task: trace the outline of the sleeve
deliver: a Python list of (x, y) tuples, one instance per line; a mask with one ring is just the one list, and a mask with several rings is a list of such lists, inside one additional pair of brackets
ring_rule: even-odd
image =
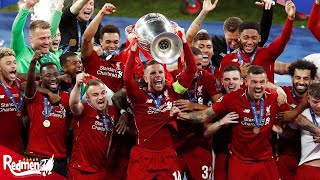
[(100, 58), (98, 56), (96, 52), (96, 51), (93, 50), (91, 54), (89, 54), (91, 55), (85, 58), (82, 58), (83, 65), (84, 65), (86, 69), (90, 69), (97, 66), (97, 64), (99, 64), (101, 63), (96, 60)]
[(66, 7), (62, 14), (61, 21), (59, 25), (59, 28), (67, 28), (68, 25), (72, 24), (73, 20), (75, 20), (77, 15), (72, 14), (70, 10), (71, 6), (67, 6), (69, 7)]
[(290, 104), (285, 103), (287, 104), (283, 104), (279, 106), (279, 108), (278, 112), (288, 111), (292, 108), (288, 105)]
[(60, 22), (62, 15), (63, 14), (59, 11), (57, 11), (55, 10), (51, 18), (50, 22), (51, 28), (50, 27), (51, 37), (53, 39), (55, 37), (57, 30), (59, 27)]
[(225, 37), (221, 36), (214, 36), (212, 37), (212, 41), (213, 49), (214, 53), (211, 60), (212, 61), (212, 65), (217, 66), (215, 67), (220, 67), (220, 65), (224, 55), (226, 55), (227, 51), (227, 45)]
[(269, 9), (271, 10), (265, 10), (264, 8), (262, 16), (260, 23), (261, 29), (261, 40), (258, 45), (260, 46), (258, 47), (263, 47), (266, 42), (267, 42), (270, 32), (271, 26), (272, 26), (273, 12), (273, 8)]
[(191, 84), (193, 80), (195, 74), (197, 70), (196, 62), (194, 58), (194, 56), (188, 44), (189, 43), (184, 43), (183, 46), (183, 48), (185, 55), (186, 68), (180, 75), (177, 80), (177, 81), (172, 84), (174, 91), (179, 94), (183, 94)]
[(293, 27), (293, 23), (294, 21), (287, 18), (287, 19), (282, 30), (282, 32), (280, 36), (278, 37), (268, 46), (269, 54), (270, 54), (275, 58), (271, 58), (269, 59), (275, 61), (281, 54), (284, 50), (286, 45), (290, 39), (290, 37), (292, 33)]
[(234, 101), (233, 100), (232, 94), (234, 94), (233, 92), (228, 94), (227, 94), (223, 96), (215, 102), (212, 106), (213, 111), (218, 115), (224, 114), (231, 111), (229, 108), (230, 106), (230, 102)]
[(131, 51), (125, 66), (124, 73), (124, 83), (126, 87), (126, 93), (129, 99), (134, 102), (137, 100), (135, 99), (139, 97), (139, 94), (137, 90), (139, 90), (139, 86), (137, 82), (135, 81), (134, 76), (134, 68), (135, 58), (137, 51), (133, 52)]
[(95, 42), (96, 44), (100, 44), (100, 30), (102, 27), (101, 23), (100, 23), (97, 31), (94, 36)]
[(320, 43), (320, 5), (318, 5), (314, 3), (313, 7), (312, 8), (308, 23), (308, 27), (311, 32)]
[(29, 10), (25, 9), (21, 9), (17, 15), (13, 23), (12, 28), (11, 36), (10, 47), (16, 53), (16, 57), (20, 57), (20, 56), (23, 52), (25, 50), (26, 46), (24, 39), (24, 34), (23, 30), (26, 22), (27, 17), (29, 13)]

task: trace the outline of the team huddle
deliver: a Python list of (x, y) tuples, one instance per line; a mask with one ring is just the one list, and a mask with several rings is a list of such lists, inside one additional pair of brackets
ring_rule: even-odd
[[(243, 21), (238, 17), (229, 17), (223, 22), (224, 36), (210, 35), (210, 29), (201, 29), (201, 25), (206, 15), (216, 7), (218, 0), (203, 0), (202, 10), (186, 31), (175, 23), (172, 28), (182, 41), (182, 53), (175, 64), (162, 64), (141, 46), (141, 36), (134, 31), (134, 25), (127, 25), (125, 37), (121, 37), (119, 27), (113, 24), (101, 25), (102, 19), (116, 12), (116, 7), (110, 3), (106, 3), (92, 20), (94, 9), (94, 0), (76, 0), (69, 6), (63, 8), (64, 0), (58, 0), (49, 22), (42, 20), (33, 20), (30, 25), (28, 38), (31, 46), (26, 45), (23, 31), (30, 11), (40, 0), (26, 0), (25, 5), (21, 8), (12, 25), (10, 48), (0, 48), (0, 145), (27, 157), (39, 161), (53, 157), (54, 161), (53, 171), (69, 179), (162, 180), (200, 179), (230, 180), (239, 179), (291, 180), (320, 179), (320, 66), (320, 54), (316, 53), (306, 57), (295, 57), (298, 59), (287, 64), (277, 59), (284, 51), (292, 33), (296, 10), (294, 3), (290, 0), (286, 2), (284, 10), (287, 15), (282, 31), (270, 44), (266, 45), (272, 23), (274, 0), (261, 0), (255, 4), (264, 11), (260, 22)], [(315, 0), (308, 21), (308, 28), (320, 43), (320, 0)], [(274, 74), (290, 74), (292, 82), (292, 86), (280, 86), (274, 83)], [(120, 45), (120, 38), (126, 38), (125, 44)]]

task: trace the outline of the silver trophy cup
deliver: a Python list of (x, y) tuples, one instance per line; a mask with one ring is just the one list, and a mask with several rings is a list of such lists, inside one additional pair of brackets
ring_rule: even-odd
[(174, 27), (173, 29), (174, 24), (169, 21), (166, 17), (161, 14), (157, 13), (149, 13), (140, 18), (136, 23), (133, 30), (138, 36), (138, 43), (139, 47), (151, 53), (151, 56), (157, 61), (163, 64), (170, 64), (176, 61), (179, 57), (182, 51), (183, 47), (181, 39), (174, 33)]

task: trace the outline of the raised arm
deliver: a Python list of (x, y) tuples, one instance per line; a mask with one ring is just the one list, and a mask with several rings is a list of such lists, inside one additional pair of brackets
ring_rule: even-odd
[(55, 9), (52, 15), (50, 22), (51, 27), (50, 30), (51, 34), (51, 38), (54, 39), (55, 36), (61, 20), (62, 12), (63, 5), (65, 0), (58, 0), (58, 1), (55, 5)]
[(194, 76), (197, 71), (196, 60), (195, 62), (194, 56), (188, 44), (185, 36), (184, 31), (181, 27), (180, 30), (182, 33), (183, 48), (185, 59), (186, 66), (185, 70), (181, 73), (176, 82), (173, 83), (173, 87), (176, 93), (183, 94), (191, 84), (193, 80)]
[(282, 30), (282, 31), (281, 35), (274, 40), (269, 46), (269, 52), (276, 58), (281, 55), (281, 54), (284, 50), (286, 45), (290, 39), (291, 33), (292, 35), (293, 25), (293, 21), (294, 23), (296, 9), (294, 3), (290, 0), (286, 1), (285, 10), (287, 14), (287, 19)]
[(188, 43), (191, 47), (194, 38), (200, 29), (201, 26), (203, 21), (207, 14), (215, 8), (218, 2), (218, 0), (215, 0), (213, 4), (212, 5), (211, 0), (204, 0), (203, 3), (202, 9), (199, 14), (196, 18), (192, 23), (186, 33), (187, 44)]
[(315, 0), (315, 2), (312, 8), (309, 19), (308, 23), (308, 27), (311, 32), (320, 43), (320, 0)]
[(25, 97), (28, 99), (33, 99), (33, 98), (35, 95), (37, 89), (36, 76), (36, 71), (35, 73), (36, 65), (37, 61), (41, 59), (42, 58), (42, 54), (40, 50), (36, 50), (34, 55), (31, 61), (28, 71), (26, 81), (26, 85), (24, 93), (25, 93)]
[(99, 27), (99, 25), (104, 17), (105, 16), (113, 14), (116, 10), (115, 6), (109, 3), (106, 3), (101, 9), (99, 12), (91, 22), (84, 32), (83, 37), (81, 48), (81, 52), (82, 58), (85, 58), (91, 55), (92, 51), (94, 50), (93, 48), (93, 44), (92, 40)]
[(26, 44), (24, 40), (24, 33), (23, 31), (29, 11), (38, 1), (36, 0), (27, 0), (25, 4), (25, 7), (20, 10), (15, 19), (12, 25), (11, 38), (10, 44), (10, 48), (13, 49), (16, 54), (16, 57), (19, 57), (23, 52), (26, 47)]
[(74, 2), (70, 8), (70, 12), (75, 15), (79, 14), (80, 10), (86, 5), (89, 0), (76, 0), (78, 1)]
[(274, 4), (276, 3), (272, 0), (261, 0), (261, 2), (257, 2), (254, 4), (256, 4), (263, 7), (263, 12), (260, 23), (261, 29), (261, 40), (258, 45), (260, 46), (258, 47), (263, 47), (266, 42), (267, 42), (270, 32), (270, 31), (272, 24), (273, 14), (273, 10), (272, 6), (276, 5)]
[(77, 75), (76, 79), (76, 83), (70, 94), (69, 103), (70, 109), (73, 115), (78, 116), (82, 113), (84, 107), (81, 101), (80, 101), (81, 87), (84, 82), (85, 78), (87, 75), (85, 73), (81, 73)]

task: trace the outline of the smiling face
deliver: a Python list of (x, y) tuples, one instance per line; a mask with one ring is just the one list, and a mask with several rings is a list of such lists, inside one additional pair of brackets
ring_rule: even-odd
[(30, 32), (29, 40), (30, 40), (31, 45), (34, 51), (35, 50), (39, 50), (43, 53), (41, 54), (46, 54), (48, 53), (52, 42), (51, 37), (51, 33), (49, 27), (48, 29), (36, 28), (34, 31)]
[(86, 90), (87, 98), (88, 102), (90, 103), (92, 107), (100, 111), (106, 109), (107, 105), (107, 101), (106, 94), (107, 94), (105, 85), (101, 83), (100, 83), (96, 85), (90, 85), (92, 86), (88, 87), (87, 92)]
[(50, 49), (53, 53), (54, 52), (58, 50), (59, 48), (59, 47), (61, 40), (61, 34), (58, 28), (56, 34), (56, 35), (52, 41), (52, 43)]
[(211, 39), (207, 40), (199, 40), (194, 43), (194, 47), (198, 48), (202, 53), (203, 57), (202, 65), (203, 67), (207, 67), (208, 66), (213, 55), (213, 48)]
[(89, 20), (91, 17), (94, 11), (94, 0), (89, 0), (83, 7), (80, 11), (77, 17), (78, 20), (82, 22), (84, 22), (89, 21)]
[(222, 84), (227, 93), (229, 93), (233, 91), (235, 91), (239, 89), (243, 83), (243, 79), (242, 79), (239, 71), (235, 70), (231, 71), (228, 71), (223, 73), (222, 82)]
[(44, 67), (43, 67), (41, 71), (41, 75), (42, 83), (45, 87), (46, 88), (53, 92), (57, 92), (58, 90), (60, 78), (59, 73), (57, 66), (53, 65), (48, 65)]
[(308, 89), (312, 81), (311, 77), (310, 70), (304, 69), (295, 69), (294, 72), (294, 74), (292, 78), (292, 82), (294, 90), (294, 91), (300, 95), (304, 94)]
[(235, 49), (239, 48), (240, 44), (239, 34), (239, 30), (237, 30), (233, 32), (229, 31), (225, 31), (225, 38), (228, 46), (230, 47), (231, 51), (235, 50)]
[(69, 56), (67, 59), (66, 63), (63, 67), (62, 65), (63, 72), (66, 74), (69, 74), (72, 78), (76, 78), (76, 76), (77, 74), (82, 72), (83, 70), (83, 66), (82, 62), (78, 57), (77, 55), (72, 55), (74, 56)]
[(256, 48), (258, 47), (258, 43), (259, 43), (261, 36), (260, 38), (259, 32), (255, 29), (244, 29), (240, 34), (240, 45), (242, 49), (244, 52), (249, 54), (253, 53)]
[(17, 76), (17, 69), (16, 60), (14, 56), (12, 55), (8, 56), (5, 56), (0, 59), (0, 77), (2, 80), (8, 82), (6, 83), (11, 83), (16, 80)]
[(117, 33), (104, 33), (101, 39), (100, 38), (100, 43), (102, 47), (102, 49), (108, 52), (108, 54), (118, 49), (120, 44), (120, 35)]
[(148, 85), (148, 89), (149, 91), (154, 93), (158, 93), (162, 92), (163, 89), (165, 84), (165, 75), (163, 66), (160, 64), (154, 64), (147, 66), (144, 71), (144, 79), (145, 81)]
[(260, 100), (263, 96), (265, 92), (267, 81), (267, 77), (266, 73), (258, 74), (253, 74), (251, 73), (247, 75), (247, 83), (248, 93), (251, 98), (256, 101)]

